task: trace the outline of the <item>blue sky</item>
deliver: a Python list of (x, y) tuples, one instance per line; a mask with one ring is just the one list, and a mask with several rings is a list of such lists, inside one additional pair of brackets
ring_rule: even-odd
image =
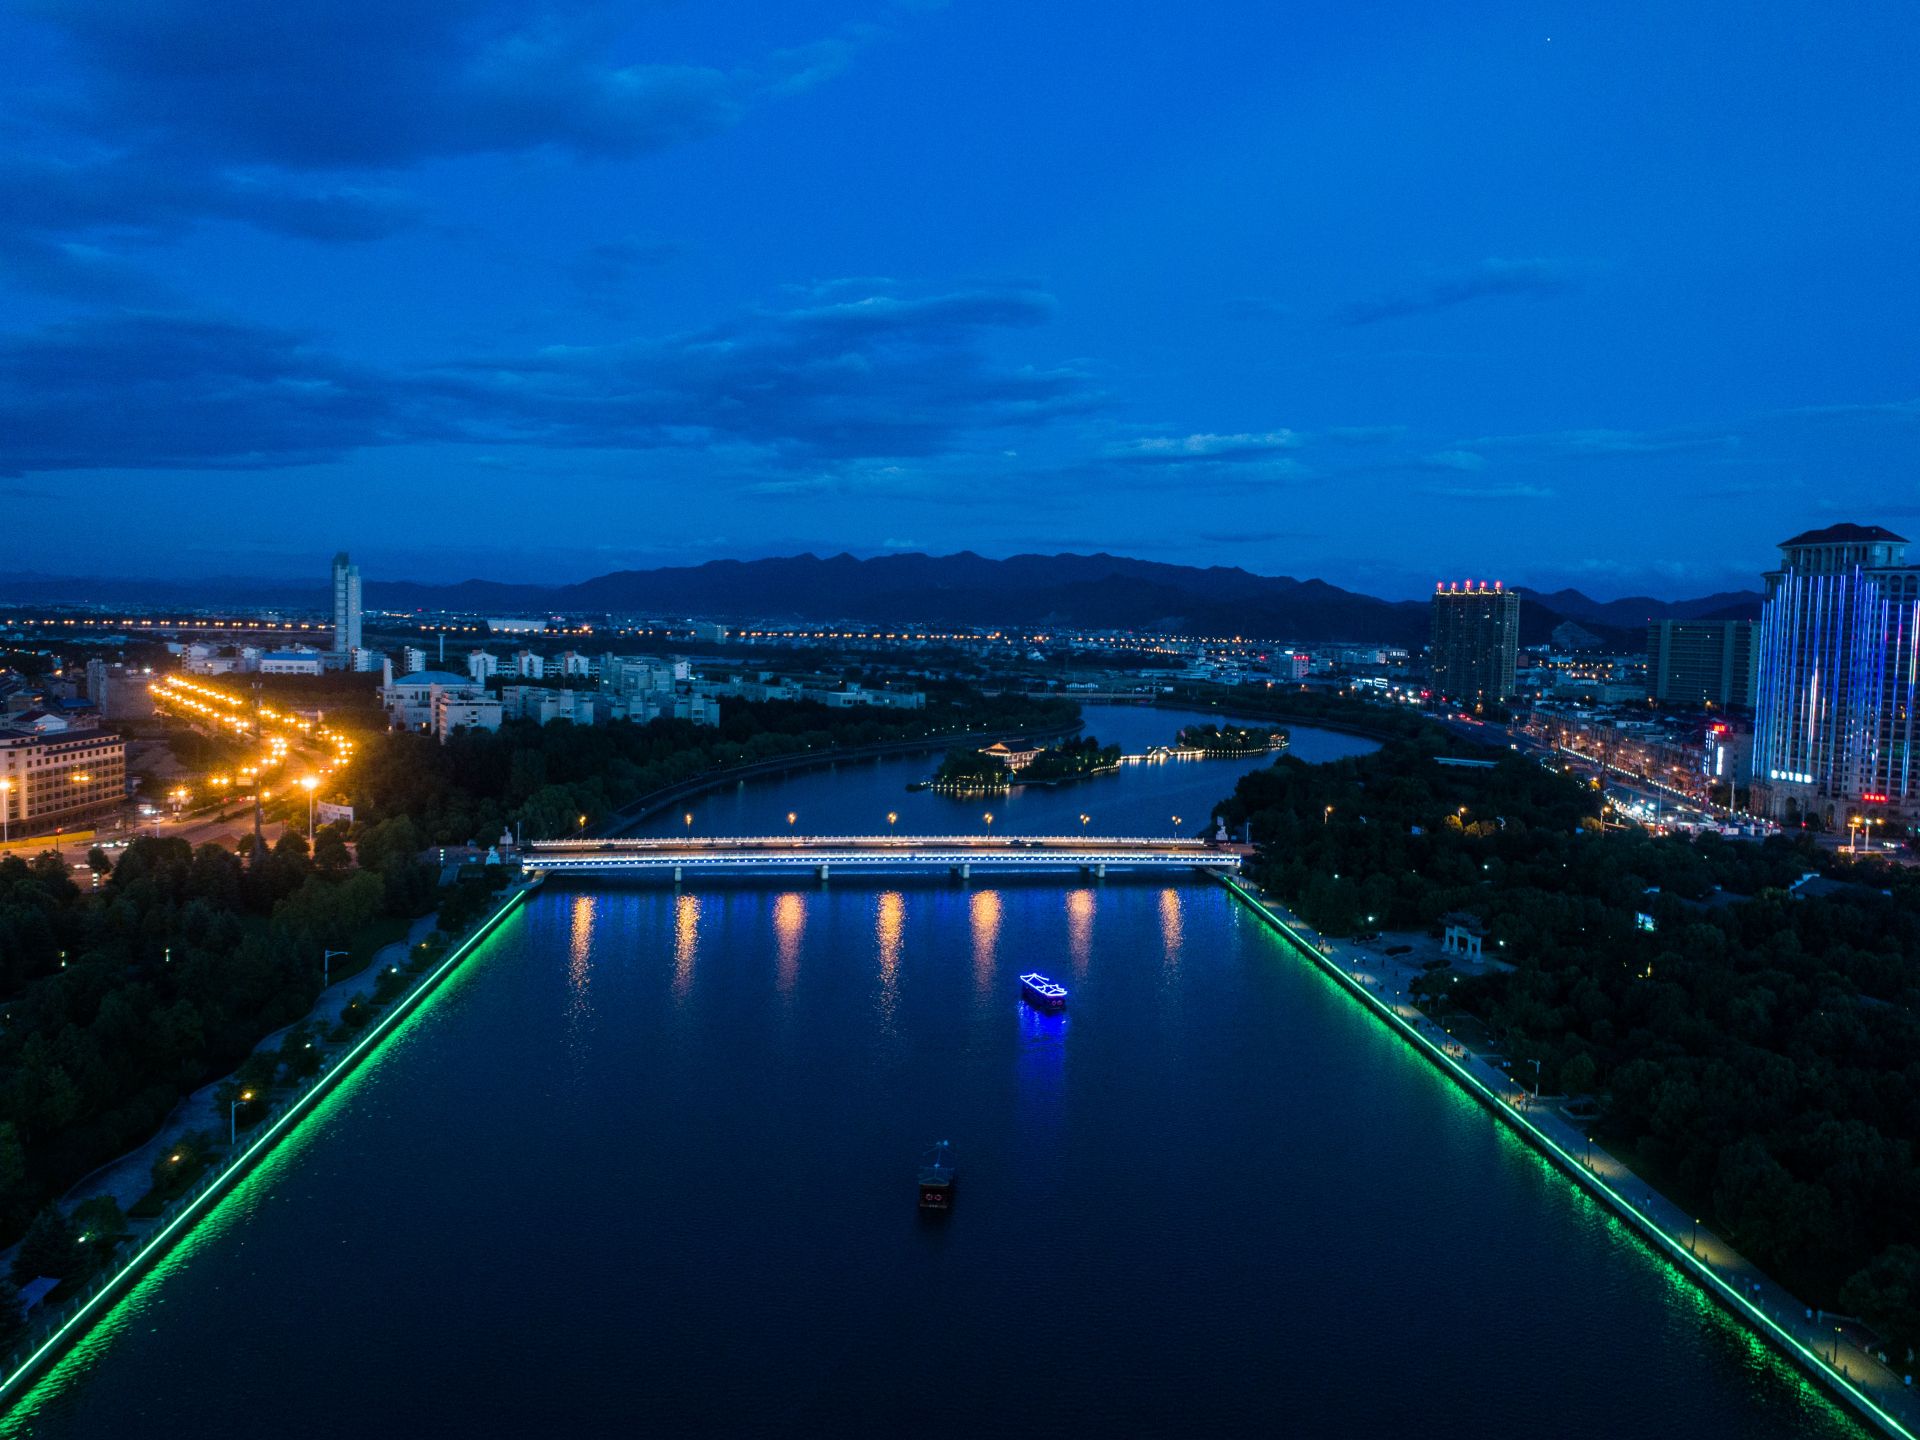
[(616, 568), (806, 550), (1105, 550), (1418, 594), (1440, 575), (1675, 594), (1751, 583), (1782, 535), (1837, 519), (1920, 525), (1920, 336), (1917, 15), (1911, 6), (1163, 4), (902, 0), (530, 5), (476, 0), (338, 0), (307, 8), (225, 0), (29, 0), (0, 17), (0, 571), (296, 574), (348, 546), (374, 575), (570, 580)]

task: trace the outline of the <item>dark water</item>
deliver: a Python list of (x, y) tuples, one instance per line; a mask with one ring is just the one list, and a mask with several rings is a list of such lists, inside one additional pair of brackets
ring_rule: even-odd
[[(543, 892), (92, 1338), (0, 1433), (74, 1436), (1178, 1434), (1835, 1437), (1860, 1433), (1212, 886), (1110, 880), (1101, 886), (886, 884)], [(914, 1160), (937, 1137), (955, 1141), (961, 1166), (955, 1213), (929, 1222), (914, 1209)], [(1069, 1014), (1043, 1020), (1017, 1002), (1016, 975), (1037, 966), (1073, 988)]]
[[(875, 834), (888, 832), (935, 834), (985, 833), (1151, 835), (1193, 834), (1201, 831), (1214, 806), (1231, 791), (1239, 774), (1272, 763), (1268, 755), (1244, 760), (1199, 760), (1123, 767), (1120, 771), (1063, 785), (1019, 787), (1002, 796), (963, 798), (928, 791), (908, 792), (907, 785), (926, 779), (939, 765), (938, 754), (851, 762), (781, 778), (744, 782), (698, 798), (637, 828), (638, 834)], [(1133, 754), (1173, 742), (1184, 725), (1222, 720), (1221, 714), (1134, 706), (1083, 706), (1086, 734)], [(1365, 753), (1377, 748), (1371, 741), (1326, 730), (1292, 727), (1289, 754), (1312, 763)]]

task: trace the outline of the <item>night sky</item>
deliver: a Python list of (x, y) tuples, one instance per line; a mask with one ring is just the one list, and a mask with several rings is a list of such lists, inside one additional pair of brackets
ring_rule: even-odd
[(1439, 574), (1674, 596), (1754, 583), (1783, 535), (1836, 520), (1920, 524), (1920, 163), (1920, 13), (1910, 4), (1197, 4), (1008, 0), (532, 5), (469, 0), (25, 0), (0, 18), (0, 572), (298, 575), (350, 547), (372, 578), (571, 580), (617, 568), (791, 552), (1105, 550), (1418, 594)]

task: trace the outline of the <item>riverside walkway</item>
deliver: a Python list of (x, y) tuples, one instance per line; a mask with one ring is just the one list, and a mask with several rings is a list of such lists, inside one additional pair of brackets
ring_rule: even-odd
[(778, 836), (650, 839), (587, 839), (534, 842), (521, 853), (526, 869), (559, 875), (669, 875), (678, 881), (690, 873), (746, 873), (806, 870), (825, 878), (833, 871), (944, 871), (966, 879), (977, 869), (998, 873), (1080, 871), (1103, 877), (1109, 870), (1237, 872), (1242, 862), (1241, 848), (1187, 837), (1160, 838), (1064, 836), (890, 835), (854, 836)]
[(1410, 985), (1423, 974), (1418, 965), (1355, 942), (1325, 938), (1272, 897), (1236, 879), (1231, 888), (1274, 922), (1277, 929), (1343, 978), (1478, 1099), (1635, 1228), (1668, 1260), (1860, 1415), (1889, 1434), (1910, 1440), (1920, 1433), (1920, 1401), (1911, 1382), (1911, 1367), (1868, 1347), (1869, 1336), (1846, 1318), (1809, 1307), (1691, 1213), (1656, 1191), (1613, 1154), (1594, 1144), (1587, 1126), (1558, 1109), (1563, 1097), (1534, 1095), (1506, 1069), (1506, 1057), (1466, 1046), (1413, 1003)]

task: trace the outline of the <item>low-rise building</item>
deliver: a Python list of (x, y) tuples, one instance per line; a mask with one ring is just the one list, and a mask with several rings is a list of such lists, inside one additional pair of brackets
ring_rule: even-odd
[(450, 672), (429, 670), (411, 673), (381, 687), (380, 698), (391, 728), (422, 730), (434, 727), (436, 698), (443, 695), (463, 700), (483, 700), (487, 698), (486, 687), (468, 677)]
[(266, 652), (259, 657), (258, 671), (263, 674), (302, 675), (321, 675), (326, 668), (325, 659), (321, 651), (304, 647), (297, 647), (292, 649)]
[(13, 838), (74, 826), (115, 811), (125, 797), (125, 742), (119, 734), (90, 725), (76, 725), (46, 711), (30, 711), (10, 717), (0, 728), (0, 818)]
[(469, 654), (467, 664), (469, 676), (476, 682), (483, 682), (497, 674), (500, 668), (498, 656), (482, 649), (474, 649)]
[(443, 745), (450, 734), (457, 729), (468, 728), (497, 731), (502, 724), (503, 710), (501, 702), (488, 696), (456, 695), (443, 690), (436, 693), (432, 701), (432, 731)]

